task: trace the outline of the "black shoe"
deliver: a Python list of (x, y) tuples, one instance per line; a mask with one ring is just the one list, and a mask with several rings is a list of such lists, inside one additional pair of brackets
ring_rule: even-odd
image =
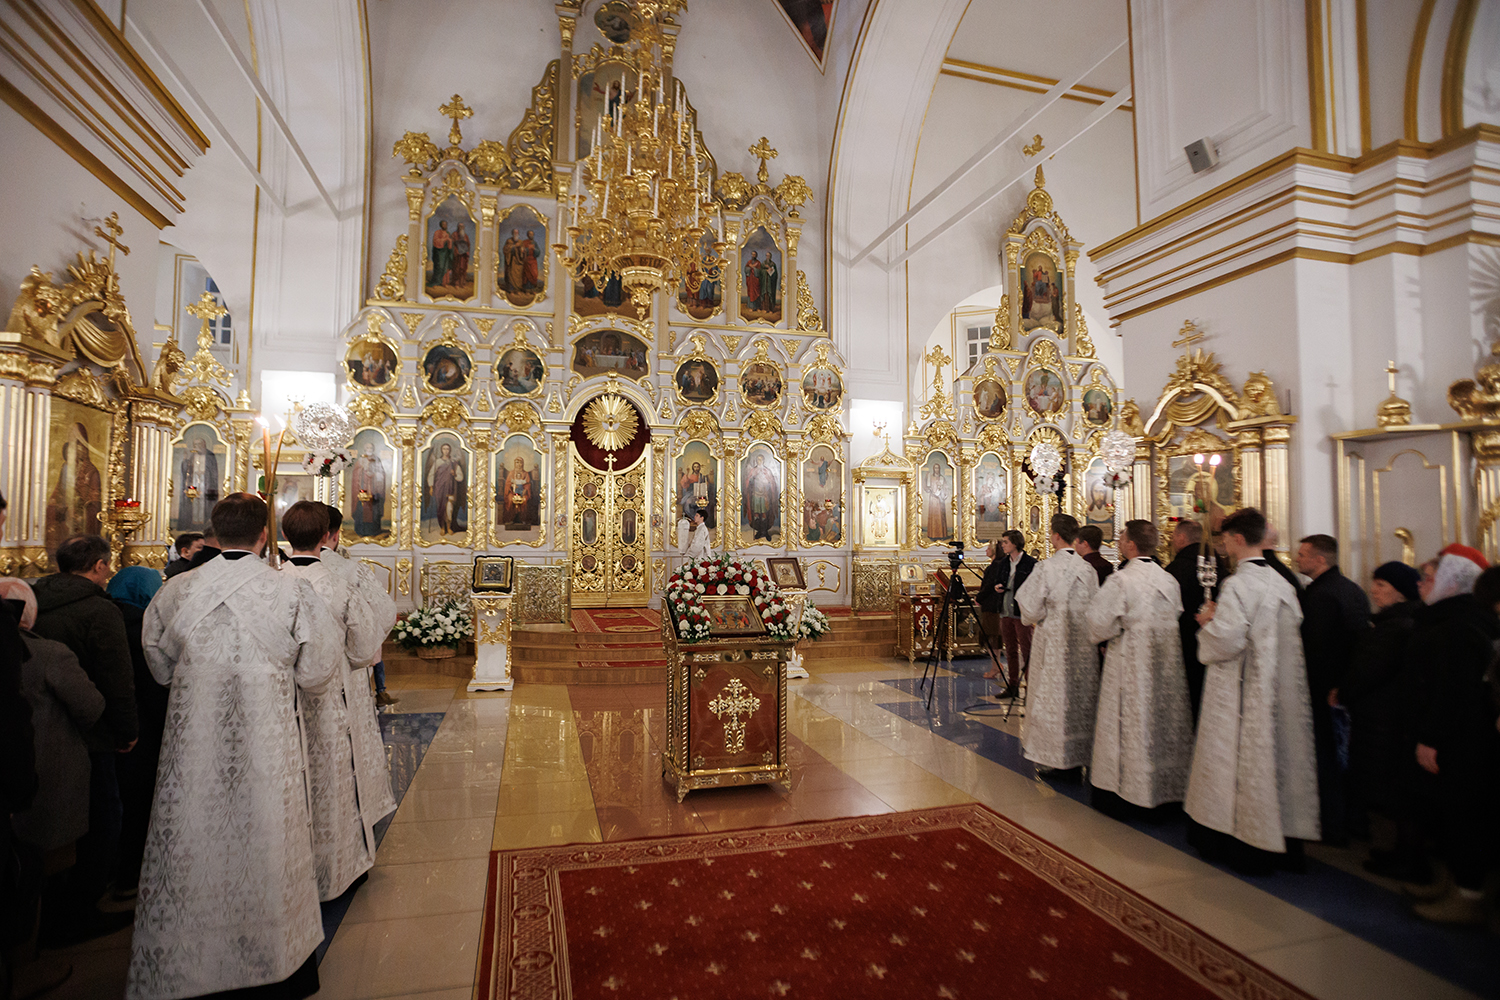
[(132, 911), (105, 912), (94, 909), (77, 918), (72, 919), (42, 934), (39, 945), (44, 948), (60, 948), (75, 945), (114, 933), (133, 924), (134, 915)]

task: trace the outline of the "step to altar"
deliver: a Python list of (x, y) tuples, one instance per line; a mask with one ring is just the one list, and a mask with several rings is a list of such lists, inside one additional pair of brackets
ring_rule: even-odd
[[(518, 683), (609, 685), (666, 683), (668, 665), (659, 632), (602, 633), (577, 631), (569, 625), (516, 626), (511, 635), (511, 672)], [(896, 629), (894, 616), (830, 614), (831, 630), (819, 640), (802, 642), (799, 648), (807, 662), (855, 657), (884, 658), (895, 657)], [(426, 659), (388, 640), (383, 652), (387, 675), (431, 674), (461, 678), (472, 677), (475, 660), (472, 642), (465, 642), (452, 658)]]

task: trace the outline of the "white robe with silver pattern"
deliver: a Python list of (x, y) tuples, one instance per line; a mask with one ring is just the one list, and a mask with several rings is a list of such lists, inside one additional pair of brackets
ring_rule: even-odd
[(321, 555), (321, 562), (338, 575), (352, 582), (368, 606), (370, 616), (379, 635), (373, 655), (369, 662), (356, 665), (352, 655), (346, 687), (357, 768), (361, 775), (379, 776), (370, 789), (361, 788), (361, 807), (366, 816), (373, 815), (377, 820), (398, 808), (390, 787), (388, 760), (378, 721), (371, 681), (371, 666), (381, 658), (381, 646), (395, 624), (397, 613), (396, 603), (386, 587), (382, 586), (369, 566), (331, 549), (324, 549)]
[(373, 610), (356, 585), (321, 561), (303, 567), (287, 561), (281, 570), (309, 581), (335, 618), (341, 643), (330, 652), (335, 662), (336, 680), (323, 691), (307, 695), (303, 705), (311, 792), (315, 866), (320, 899), (327, 902), (340, 896), (356, 878), (373, 867), (376, 844), (373, 825), (394, 809), (388, 768), (383, 753), (376, 762), (361, 754), (354, 730), (366, 724), (375, 725), (374, 708), (369, 704), (367, 668), (378, 655), (389, 625), (376, 619)]
[(1198, 823), (1266, 851), (1285, 852), (1285, 837), (1315, 840), (1320, 836), (1319, 799), (1309, 690), (1300, 633), (1302, 614), (1293, 587), (1262, 562), (1245, 561), (1223, 585), (1213, 620), (1198, 633), (1198, 655), (1207, 667), (1197, 737), (1184, 810)]
[(337, 657), (338, 627), (309, 584), (248, 556), (237, 560), (217, 558), (166, 583), (144, 615), (143, 644), (154, 678), (170, 688), (168, 714), (141, 877), (126, 995), (133, 1000), (165, 1000), (279, 982), (296, 972), (323, 938), (313, 854), (299, 696), (329, 685)]
[(1037, 564), (1015, 597), (1024, 623), (1037, 626), (1032, 645), (1022, 737), (1024, 757), (1044, 767), (1064, 769), (1086, 765), (1090, 759), (1099, 680), (1098, 648), (1089, 638), (1086, 618), (1091, 601), (1099, 588), (1096, 569), (1071, 549), (1063, 549)]
[(1183, 800), (1192, 756), (1193, 731), (1180, 638), (1181, 592), (1176, 580), (1152, 560), (1136, 557), (1106, 579), (1088, 612), (1090, 640), (1108, 643), (1101, 679), (1090, 776), (1090, 783), (1144, 809)]

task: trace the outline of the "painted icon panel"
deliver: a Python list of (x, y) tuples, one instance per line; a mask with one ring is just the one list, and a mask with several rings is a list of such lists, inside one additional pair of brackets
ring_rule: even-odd
[(783, 532), (781, 504), (782, 476), (783, 464), (769, 444), (758, 442), (750, 447), (741, 463), (740, 487), (741, 497), (740, 528), (744, 544), (768, 543), (774, 545), (780, 544)]
[(1020, 324), (1023, 331), (1044, 327), (1057, 330), (1064, 321), (1064, 300), (1056, 262), (1047, 253), (1035, 252), (1027, 256), (1021, 268), (1022, 311)]
[(209, 516), (215, 503), (220, 499), (223, 482), (222, 475), (228, 468), (228, 450), (215, 427), (206, 423), (193, 423), (186, 426), (172, 450), (172, 502), (169, 532), (174, 535), (184, 532), (202, 532), (210, 525)]
[(499, 224), (500, 248), (497, 258), (497, 289), (512, 306), (523, 307), (529, 305), (545, 291), (549, 251), (547, 221), (529, 205), (519, 205), (510, 210)]
[(541, 393), (547, 367), (537, 352), (528, 347), (517, 346), (504, 350), (495, 363), (495, 378), (502, 391), (510, 395), (531, 396)]
[(51, 403), (51, 428), (47, 471), (48, 497), (45, 507), (44, 540), (48, 553), (53, 553), (61, 542), (73, 535), (103, 533), (98, 517), (103, 508), (103, 472), (108, 469), (111, 422), (110, 413), (54, 396)]
[(843, 478), (843, 464), (837, 453), (828, 445), (814, 446), (802, 464), (802, 490), (803, 494), (802, 529), (803, 541), (809, 544), (839, 545), (844, 541)]
[(444, 200), (428, 218), (426, 238), (427, 242), (427, 269), (424, 275), (424, 291), (434, 299), (451, 298), (463, 301), (473, 298), (475, 290), (476, 228), (472, 215), (455, 194)]
[(354, 459), (344, 473), (344, 510), (349, 528), (355, 540), (373, 541), (390, 538), (393, 533), (394, 504), (391, 495), (396, 479), (396, 453), (382, 433), (372, 428), (366, 428), (357, 432), (353, 440)]
[(955, 481), (954, 466), (944, 451), (932, 451), (924, 463), (919, 475), (921, 509), (920, 514), (920, 529), (922, 538), (929, 543), (946, 543), (953, 538), (953, 502)]
[(514, 542), (534, 542), (538, 540), (541, 522), (540, 503), (542, 484), (542, 455), (529, 436), (517, 434), (507, 438), (496, 456), (496, 514), (497, 542), (502, 545)]
[[(706, 525), (712, 530), (717, 528), (719, 495), (720, 463), (710, 452), (708, 445), (702, 441), (692, 441), (687, 443), (675, 464), (675, 501), (674, 520), (686, 518), (690, 520), (693, 514), (701, 510), (704, 514)], [(700, 498), (707, 505), (699, 505)]]
[(429, 543), (464, 544), (467, 540), (468, 519), (467, 498), (470, 477), (469, 454), (456, 434), (443, 432), (435, 435), (420, 455), (421, 486), (420, 533), (422, 540)]
[(779, 323), (782, 317), (782, 255), (773, 237), (764, 227), (757, 227), (741, 247), (741, 260), (740, 317), (745, 322), (757, 322)]
[(637, 379), (649, 374), (649, 347), (644, 341), (630, 334), (615, 330), (598, 330), (581, 337), (574, 345), (572, 371), (586, 378), (607, 374), (611, 371), (628, 378)]

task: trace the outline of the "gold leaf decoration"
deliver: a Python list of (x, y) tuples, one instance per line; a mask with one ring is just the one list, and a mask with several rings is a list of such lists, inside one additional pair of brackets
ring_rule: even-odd
[(1082, 358), (1091, 359), (1096, 358), (1095, 348), (1090, 336), (1081, 305), (1074, 303), (1076, 332), (1075, 339), (1075, 355)]
[(797, 269), (797, 313), (799, 330), (810, 332), (823, 332), (824, 328), (820, 315), (809, 288), (805, 271)]
[(423, 411), (422, 421), (444, 428), (454, 429), (467, 419), (462, 403), (454, 397), (440, 397), (429, 403)]
[(376, 289), (375, 298), (384, 301), (402, 301), (406, 299), (405, 288), (408, 265), (408, 234), (400, 234), (397, 239)]
[(379, 427), (390, 421), (393, 417), (391, 406), (387, 399), (381, 395), (366, 393), (358, 393), (345, 407), (358, 427)]
[(583, 412), (583, 428), (588, 439), (596, 447), (606, 451), (619, 451), (634, 438), (639, 426), (639, 419), (633, 405), (619, 395), (604, 395), (590, 402)]
[(441, 156), (441, 150), (430, 138), (427, 133), (408, 131), (394, 144), (392, 155), (402, 157), (410, 166), (408, 176), (421, 177), (424, 171), (432, 169)]
[(774, 192), (778, 202), (786, 209), (791, 218), (799, 218), (798, 208), (812, 199), (812, 190), (801, 176), (789, 174), (785, 176), (781, 183), (776, 186)]
[(737, 172), (726, 172), (721, 175), (716, 186), (716, 195), (725, 208), (735, 212), (742, 209), (752, 196), (752, 187), (743, 175)]
[(507, 139), (506, 147), (510, 166), (506, 183), (511, 190), (538, 191), (553, 189), (553, 145), (555, 108), (559, 84), (560, 62), (554, 59), (547, 66), (540, 82), (532, 89), (531, 102), (520, 123)]
[(473, 173), (490, 183), (512, 171), (512, 165), (510, 155), (504, 144), (494, 140), (483, 140), (467, 154), (465, 161)]

